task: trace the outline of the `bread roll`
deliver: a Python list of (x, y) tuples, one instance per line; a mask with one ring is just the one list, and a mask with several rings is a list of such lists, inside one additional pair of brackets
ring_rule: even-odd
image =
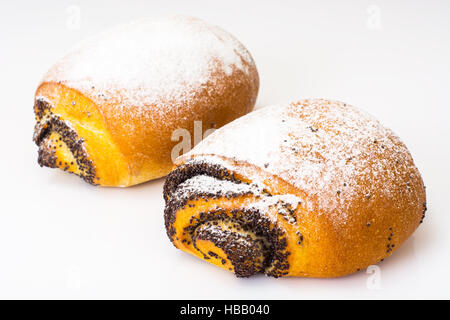
[(119, 27), (89, 39), (75, 48), (52, 67), (44, 77), (36, 92), (34, 109), (37, 123), (35, 129), (34, 140), (39, 147), (39, 165), (62, 169), (77, 174), (89, 183), (105, 186), (130, 186), (166, 175), (172, 167), (171, 150), (180, 141), (172, 141), (171, 136), (175, 129), (186, 129), (193, 135), (194, 121), (201, 121), (203, 130), (219, 127), (251, 111), (256, 99), (259, 83), (258, 75), (253, 59), (244, 46), (228, 33), (198, 19), (178, 16), (169, 18), (147, 19)]
[(264, 273), (270, 276), (335, 277), (347, 275), (376, 263), (389, 256), (401, 246), (421, 223), (426, 209), (424, 184), (407, 148), (393, 132), (383, 126), (375, 119), (361, 110), (341, 102), (319, 99), (301, 101), (287, 105), (262, 108), (234, 121), (213, 133), (187, 154), (177, 159), (175, 168), (167, 177), (164, 188), (165, 207), (165, 224), (168, 236), (176, 247), (234, 273), (239, 277), (247, 277), (257, 273)]

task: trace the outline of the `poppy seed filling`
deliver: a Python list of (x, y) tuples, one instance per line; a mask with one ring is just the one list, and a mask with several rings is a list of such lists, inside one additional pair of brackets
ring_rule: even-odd
[[(37, 122), (34, 129), (33, 140), (39, 148), (38, 153), (38, 163), (41, 167), (46, 166), (52, 168), (61, 167), (65, 172), (70, 168), (67, 163), (63, 167), (61, 161), (58, 161), (56, 154), (56, 148), (64, 143), (70, 151), (76, 162), (79, 176), (89, 183), (95, 185), (96, 172), (93, 163), (88, 157), (87, 153), (84, 147), (84, 142), (83, 138), (79, 137), (75, 130), (73, 129), (57, 115), (53, 114), (49, 102), (38, 98), (36, 101), (35, 110)], [(52, 133), (57, 133), (59, 136), (59, 141), (54, 144), (46, 143)]]
[[(223, 198), (230, 199), (248, 195), (253, 195), (256, 199), (272, 196), (264, 190), (258, 190), (253, 186), (239, 180), (228, 170), (220, 165), (192, 160), (175, 169), (167, 178), (164, 188), (164, 197), (166, 202), (165, 215), (165, 223), (167, 234), (174, 245), (181, 235), (183, 243), (192, 244), (193, 249), (200, 253), (205, 260), (215, 259), (224, 265), (228, 261), (233, 267), (236, 277), (248, 277), (257, 273), (264, 273), (270, 276), (279, 277), (287, 274), (289, 267), (286, 235), (285, 231), (256, 208), (243, 208), (228, 210), (215, 206), (206, 212), (197, 212), (197, 215), (191, 217), (187, 226), (183, 226), (183, 231), (176, 230), (175, 225), (178, 212), (187, 207), (195, 206), (190, 201), (201, 199), (207, 202), (211, 199)], [(202, 245), (206, 242), (213, 244), (217, 251), (203, 250)], [(209, 179), (214, 182), (210, 185), (200, 185)]]

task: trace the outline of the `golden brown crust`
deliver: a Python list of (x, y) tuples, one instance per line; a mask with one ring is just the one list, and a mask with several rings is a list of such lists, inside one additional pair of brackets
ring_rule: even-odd
[[(102, 133), (97, 140), (95, 132), (83, 143), (96, 171), (95, 183), (106, 186), (128, 186), (165, 176), (172, 168), (171, 149), (180, 141), (172, 141), (171, 136), (176, 129), (187, 129), (194, 136), (194, 121), (202, 121), (203, 131), (212, 128), (217, 128), (251, 111), (255, 102), (259, 85), (258, 73), (250, 55), (240, 43), (224, 31), (193, 18), (176, 17), (159, 21), (147, 20), (132, 24), (92, 39), (70, 53), (49, 70), (36, 92), (36, 99), (43, 98), (50, 101), (52, 112), (73, 126), (82, 127), (85, 122), (94, 123), (90, 128)], [(175, 58), (159, 57), (164, 50), (155, 52), (151, 39), (178, 48), (180, 52), (171, 53)], [(170, 88), (171, 75), (168, 71), (189, 73), (190, 68), (203, 69), (203, 74), (188, 75), (184, 80)], [(161, 28), (159, 24), (167, 28), (167, 37), (187, 37), (193, 47), (176, 47), (178, 39), (161, 39), (157, 33)], [(104, 52), (113, 51), (118, 38), (137, 48), (125, 49), (104, 58)], [(214, 47), (224, 48), (231, 52), (225, 57), (215, 55)], [(153, 61), (172, 63), (165, 72), (164, 66), (154, 65)], [(81, 109), (78, 113), (69, 112), (73, 107)], [(188, 62), (179, 61), (184, 53)], [(120, 69), (116, 67), (117, 62), (124, 64)], [(159, 82), (152, 73), (163, 78)], [(178, 63), (181, 71), (175, 70)], [(190, 58), (195, 65), (190, 66)], [(100, 147), (103, 152), (95, 152)]]
[[(276, 222), (284, 232), (287, 240), (288, 261), (289, 267), (283, 276), (336, 277), (352, 273), (378, 262), (391, 254), (403, 244), (418, 226), (423, 218), (425, 208), (425, 191), (422, 179), (408, 151), (400, 139), (374, 119), (357, 109), (342, 103), (323, 100), (305, 100), (288, 106), (264, 108), (237, 120), (214, 133), (186, 155), (177, 159), (177, 168), (191, 167), (200, 163), (208, 167), (218, 165), (230, 176), (245, 183), (256, 183), (272, 197), (279, 195), (294, 195), (301, 204), (295, 209), (295, 223), (287, 224), (279, 217)], [(175, 183), (170, 188), (166, 186), (166, 215), (176, 221), (179, 214), (186, 214), (187, 208), (167, 209), (170, 205), (168, 200), (177, 188)], [(236, 195), (233, 199), (233, 208), (241, 211), (249, 206), (244, 195)], [(224, 200), (209, 200), (204, 212), (214, 207), (224, 205)], [(176, 169), (168, 178), (167, 186), (178, 174)], [(283, 132), (277, 141), (270, 138), (278, 131)], [(259, 195), (251, 204), (263, 201), (266, 196)], [(191, 248), (181, 247), (175, 239), (174, 244), (189, 253)], [(266, 211), (260, 209), (259, 214), (262, 218), (269, 215)], [(257, 131), (260, 126), (275, 129)], [(256, 141), (260, 141), (260, 149), (255, 150)], [(296, 241), (299, 232), (302, 236), (302, 242)], [(287, 124), (287, 129), (280, 128), (278, 124)]]

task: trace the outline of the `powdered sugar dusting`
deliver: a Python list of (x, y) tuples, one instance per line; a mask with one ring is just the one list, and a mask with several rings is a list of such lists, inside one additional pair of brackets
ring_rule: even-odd
[[(271, 219), (274, 224), (278, 224), (277, 219), (277, 215), (282, 214), (290, 223), (295, 224), (295, 220), (288, 211), (289, 209), (294, 210), (302, 203), (301, 199), (295, 195), (291, 194), (277, 195), (271, 196), (266, 193), (262, 185), (255, 183), (250, 184), (233, 181), (219, 179), (208, 175), (196, 175), (178, 185), (176, 190), (173, 194), (174, 199), (188, 199), (192, 196), (202, 195), (207, 196), (218, 197), (222, 196), (227, 197), (235, 197), (239, 195), (253, 195), (258, 199), (247, 205), (245, 209), (254, 209)], [(275, 212), (268, 209), (274, 206), (278, 207)]]
[(248, 73), (248, 66), (254, 64), (251, 56), (241, 43), (231, 35), (221, 29), (191, 17), (175, 16), (174, 17), (142, 20), (115, 28), (85, 41), (71, 51), (45, 75), (44, 81), (60, 82), (83, 92), (89, 92), (95, 89), (96, 96), (100, 92), (104, 101), (120, 96), (120, 100), (116, 102), (116, 107), (126, 109), (130, 107), (136, 108), (152, 105), (157, 105), (162, 102), (174, 102), (170, 104), (164, 104), (165, 108), (179, 105), (194, 98), (199, 89), (212, 79), (212, 75), (220, 70), (229, 76), (235, 69)]
[[(253, 203), (247, 206), (252, 209), (255, 209), (259, 212), (264, 214), (271, 219), (272, 223), (278, 224), (278, 215), (282, 214), (289, 223), (293, 224), (297, 223), (293, 216), (289, 214), (287, 207), (294, 210), (300, 205), (302, 204), (302, 200), (295, 195), (291, 194), (285, 194), (283, 195), (278, 195), (262, 197), (260, 200)], [(269, 210), (269, 208), (275, 206), (277, 208), (275, 211)]]
[(177, 198), (185, 198), (195, 194), (205, 194), (218, 196), (220, 195), (227, 196), (231, 196), (239, 194), (252, 194), (256, 196), (261, 195), (262, 189), (254, 184), (238, 183), (226, 180), (222, 180), (206, 175), (197, 175), (180, 184), (175, 192), (174, 197)]
[(335, 223), (345, 223), (350, 208), (355, 199), (370, 198), (374, 193), (386, 200), (393, 199), (392, 191), (403, 185), (410, 202), (417, 201), (417, 195), (407, 191), (408, 174), (419, 174), (406, 147), (391, 131), (383, 126), (374, 118), (361, 110), (341, 102), (318, 99), (305, 100), (285, 106), (273, 106), (260, 109), (229, 124), (213, 133), (185, 156), (214, 154), (240, 161), (245, 161), (255, 165), (267, 172), (277, 175), (301, 190), (307, 195), (306, 204), (310, 210), (320, 213), (325, 212), (334, 217)]

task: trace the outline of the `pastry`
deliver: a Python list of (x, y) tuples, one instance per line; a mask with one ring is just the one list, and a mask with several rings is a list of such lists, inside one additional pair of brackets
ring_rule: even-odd
[(178, 142), (172, 135), (177, 129), (186, 129), (192, 136), (195, 122), (200, 123), (203, 131), (221, 126), (251, 111), (255, 102), (259, 85), (258, 74), (253, 60), (246, 48), (231, 35), (219, 28), (195, 18), (176, 16), (171, 18), (146, 19), (116, 28), (89, 39), (77, 46), (51, 68), (36, 89), (34, 110), (36, 117), (34, 140), (39, 147), (38, 158), (39, 165), (60, 169), (77, 174), (89, 183), (105, 186), (130, 186), (166, 175), (172, 167), (171, 151)]
[(404, 243), (422, 221), (426, 208), (424, 183), (407, 148), (396, 135), (371, 116), (361, 110), (341, 102), (317, 99), (299, 101), (292, 104), (262, 108), (232, 122), (213, 133), (188, 153), (178, 158), (174, 169), (167, 177), (164, 188), (165, 208), (165, 225), (169, 238), (176, 247), (182, 250), (243, 277), (264, 273), (270, 276), (335, 277), (347, 275), (376, 263), (391, 255)]

